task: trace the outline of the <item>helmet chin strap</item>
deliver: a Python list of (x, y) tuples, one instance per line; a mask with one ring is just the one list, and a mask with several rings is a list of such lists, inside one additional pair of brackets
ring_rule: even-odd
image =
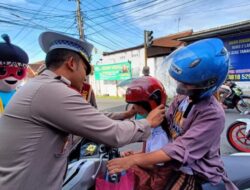
[(176, 92), (181, 95), (192, 96), (194, 94), (193, 91), (194, 90), (190, 90), (182, 87), (178, 85), (176, 89)]
[(190, 99), (194, 102), (196, 102), (200, 100), (203, 93), (207, 91), (207, 89), (189, 89), (185, 88), (180, 85), (178, 85), (176, 89), (176, 92), (181, 95), (184, 95), (189, 96)]

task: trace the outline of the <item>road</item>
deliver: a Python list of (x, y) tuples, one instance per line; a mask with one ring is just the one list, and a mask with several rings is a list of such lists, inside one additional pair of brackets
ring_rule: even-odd
[[(221, 153), (222, 155), (226, 155), (237, 152), (236, 150), (231, 147), (227, 141), (226, 136), (226, 132), (229, 125), (239, 118), (249, 118), (249, 115), (243, 115), (239, 114), (236, 110), (226, 110), (226, 121), (225, 128), (222, 134), (221, 143)], [(97, 102), (99, 110), (113, 112), (117, 112), (125, 110), (125, 104), (123, 99), (117, 99), (104, 98), (100, 99), (97, 99)], [(141, 143), (135, 143), (126, 146), (120, 149), (123, 150), (131, 149), (134, 150), (140, 150), (141, 148)]]

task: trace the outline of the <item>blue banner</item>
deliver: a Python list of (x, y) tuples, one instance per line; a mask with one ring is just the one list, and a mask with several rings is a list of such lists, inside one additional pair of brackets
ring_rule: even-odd
[(243, 36), (232, 37), (224, 39), (224, 44), (230, 54), (230, 61), (231, 63), (229, 73), (229, 79), (236, 81), (250, 81), (250, 35), (241, 35)]

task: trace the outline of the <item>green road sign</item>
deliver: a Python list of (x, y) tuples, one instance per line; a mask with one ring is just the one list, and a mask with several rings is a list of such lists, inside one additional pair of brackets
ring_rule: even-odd
[(95, 65), (94, 67), (94, 71), (95, 79), (98, 80), (121, 80), (130, 79), (132, 75), (131, 70), (131, 62), (123, 62), (121, 63), (110, 64), (100, 65)]

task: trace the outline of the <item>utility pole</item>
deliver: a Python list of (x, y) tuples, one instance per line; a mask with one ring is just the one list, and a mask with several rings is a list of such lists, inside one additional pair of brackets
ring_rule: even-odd
[(179, 17), (178, 17), (178, 33), (179, 31), (180, 22), (181, 18)]
[(84, 38), (84, 20), (81, 14), (81, 5), (80, 7), (81, 3), (81, 0), (76, 0), (77, 4), (77, 13), (76, 11), (77, 15), (76, 14), (77, 18), (77, 22), (79, 34), (79, 37), (82, 41)]
[(81, 0), (67, 0), (70, 1), (76, 1), (77, 4), (76, 15), (77, 26), (79, 35), (79, 39), (83, 40), (84, 38), (84, 20), (82, 16), (81, 7)]
[(147, 65), (147, 38), (146, 40), (147, 36), (147, 32), (148, 31), (144, 30), (144, 58), (145, 68)]

